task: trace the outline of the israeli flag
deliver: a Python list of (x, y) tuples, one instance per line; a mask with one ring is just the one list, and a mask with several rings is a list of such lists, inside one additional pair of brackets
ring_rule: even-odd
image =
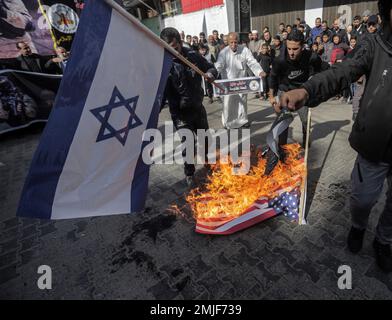
[(171, 67), (172, 57), (166, 50), (103, 1), (89, 1), (85, 7), (71, 51), (71, 56), (58, 93), (56, 101), (34, 157), (23, 190), (17, 214), (24, 217), (52, 219), (61, 219), (120, 214), (141, 211), (144, 206), (148, 187), (149, 167), (142, 162), (141, 155), (144, 144), (142, 140), (143, 132), (147, 129), (156, 127), (165, 84)]

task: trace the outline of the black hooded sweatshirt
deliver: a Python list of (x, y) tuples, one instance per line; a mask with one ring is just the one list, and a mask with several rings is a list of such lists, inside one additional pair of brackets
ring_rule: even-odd
[(365, 90), (362, 98), (358, 115), (355, 121), (349, 138), (350, 144), (361, 156), (372, 162), (386, 162), (392, 164), (392, 53), (391, 30), (389, 25), (385, 25), (378, 34), (365, 36), (359, 46), (353, 51), (351, 56), (341, 64), (334, 65), (331, 69), (315, 76), (303, 85), (309, 94), (309, 106), (315, 106), (339, 93), (344, 89), (349, 88), (350, 84), (358, 80), (362, 75), (366, 75), (367, 79)]

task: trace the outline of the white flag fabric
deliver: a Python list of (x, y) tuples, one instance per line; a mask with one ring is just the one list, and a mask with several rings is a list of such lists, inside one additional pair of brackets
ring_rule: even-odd
[(57, 96), (56, 102), (33, 159), (31, 166), (22, 194), (17, 215), (25, 217), (53, 219), (61, 219), (120, 214), (141, 211), (144, 206), (148, 185), (149, 167), (142, 162), (141, 155), (144, 144), (142, 140), (143, 132), (147, 129), (156, 127), (163, 94), (173, 57), (165, 50), (103, 1), (89, 1), (85, 7), (71, 51), (71, 56)]

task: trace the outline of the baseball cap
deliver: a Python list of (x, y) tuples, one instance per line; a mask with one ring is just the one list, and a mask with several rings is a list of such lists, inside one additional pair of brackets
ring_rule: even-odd
[(368, 24), (378, 24), (378, 17), (375, 15), (371, 15), (368, 20), (367, 23)]

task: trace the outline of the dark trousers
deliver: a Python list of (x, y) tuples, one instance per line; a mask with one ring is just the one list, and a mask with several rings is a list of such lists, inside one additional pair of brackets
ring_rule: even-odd
[(376, 237), (381, 243), (388, 244), (392, 243), (392, 166), (387, 163), (374, 163), (366, 160), (358, 154), (351, 176), (352, 191), (350, 201), (350, 207), (352, 223), (355, 228), (363, 230), (367, 227), (369, 216), (381, 193), (384, 185), (385, 180), (387, 180), (388, 187), (386, 195), (386, 202), (382, 213), (379, 219), (376, 231)]
[[(307, 106), (303, 106), (303, 107), (299, 109), (296, 111), (298, 114), (302, 124), (302, 131), (305, 138), (307, 131), (308, 114), (309, 110)], [(287, 144), (289, 129), (287, 128), (279, 137), (279, 145), (283, 145)], [(281, 94), (282, 96), (284, 92), (279, 90), (278, 93), (278, 97), (280, 100)]]
[(206, 92), (208, 97), (211, 98), (213, 97), (213, 87), (212, 83), (208, 82), (209, 81), (204, 80), (205, 88), (206, 88)]
[(265, 94), (268, 94), (269, 90), (269, 76), (265, 77), (262, 78), (263, 90), (262, 92)]
[[(184, 129), (188, 129), (192, 131), (196, 137), (197, 133), (197, 129), (202, 129), (206, 130), (209, 129), (206, 111), (203, 105), (200, 105), (200, 107), (188, 110), (179, 114), (173, 115), (172, 116), (173, 123), (176, 130)], [(187, 163), (185, 160), (184, 167), (184, 172), (186, 176), (192, 176), (195, 172), (195, 167), (194, 163)], [(206, 155), (206, 159), (208, 151), (207, 140), (205, 145)], [(186, 137), (181, 137), (181, 143), (185, 143)], [(186, 150), (184, 149), (182, 153), (182, 157), (186, 157)], [(194, 144), (195, 150), (196, 152), (196, 146)], [(196, 142), (196, 139), (193, 140)]]

